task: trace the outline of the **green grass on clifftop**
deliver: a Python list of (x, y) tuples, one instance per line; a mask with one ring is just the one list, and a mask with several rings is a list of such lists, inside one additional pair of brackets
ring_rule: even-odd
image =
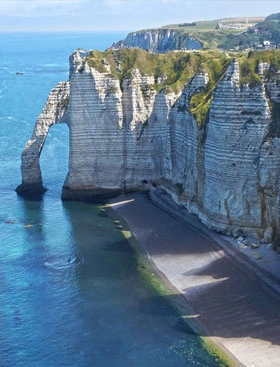
[(118, 50), (108, 50), (104, 52), (96, 51), (91, 51), (86, 60), (89, 66), (94, 68), (100, 72), (108, 72), (105, 65), (110, 66), (110, 72), (111, 76), (118, 79), (122, 82), (124, 78), (129, 78), (134, 69), (138, 69), (142, 75), (150, 75), (155, 77), (155, 82), (153, 86), (157, 91), (168, 88), (179, 93), (187, 82), (189, 78), (193, 77), (195, 73), (205, 70), (210, 74), (210, 89), (213, 87), (223, 71), (227, 60), (231, 60), (226, 55), (215, 51), (201, 52), (173, 52), (166, 54), (158, 54), (150, 53), (138, 48), (125, 48)]
[[(166, 54), (157, 54), (149, 53), (141, 49), (133, 49), (125, 48), (118, 50), (108, 50), (104, 52), (93, 51), (88, 55), (86, 60), (89, 66), (94, 68), (100, 72), (107, 72), (105, 64), (110, 65), (110, 74), (122, 82), (124, 78), (130, 78), (133, 70), (138, 69), (142, 75), (150, 75), (155, 77), (155, 81), (154, 88), (158, 90), (168, 86), (174, 90), (180, 90), (189, 78), (194, 74), (197, 69), (197, 64), (196, 57), (188, 53), (182, 52)], [(166, 78), (165, 82), (161, 83), (156, 83), (162, 78)]]
[(215, 49), (217, 48), (227, 50), (234, 49), (239, 50), (243, 50), (249, 47), (253, 47), (261, 42), (261, 37), (247, 31), (251, 28), (245, 29), (238, 29), (226, 28), (217, 30), (216, 28), (217, 22), (222, 23), (224, 27), (225, 27), (231, 24), (242, 24), (247, 27), (247, 20), (251, 26), (263, 21), (264, 21), (264, 17), (244, 18), (231, 18), (206, 21), (200, 21), (189, 23), (173, 24), (161, 27), (167, 29), (172, 29), (178, 31), (178, 36), (182, 37), (183, 35), (190, 36), (201, 42), (204, 49)]
[[(204, 91), (193, 95), (190, 101), (190, 112), (195, 116), (198, 126), (200, 127), (204, 126), (208, 119), (209, 112), (210, 106), (212, 99), (212, 94), (218, 83), (222, 78), (232, 60), (224, 54), (219, 54), (219, 57), (208, 58), (204, 61), (203, 66), (209, 77), (209, 81)], [(209, 52), (206, 53), (209, 54)]]
[[(280, 82), (280, 50), (254, 51), (248, 53), (239, 53), (227, 54), (212, 50), (204, 51), (182, 52), (171, 52), (167, 54), (158, 54), (146, 52), (145, 50), (136, 48), (125, 48), (118, 50), (108, 50), (104, 52), (97, 51), (93, 51), (87, 56), (86, 60), (89, 66), (94, 68), (100, 72), (108, 73), (109, 69), (111, 77), (118, 79), (121, 87), (124, 79), (131, 77), (133, 70), (138, 69), (142, 75), (147, 75), (154, 76), (154, 83), (149, 85), (148, 87), (157, 91), (173, 91), (179, 94), (188, 81), (197, 73), (202, 72), (206, 72), (209, 77), (209, 82), (205, 89), (196, 94), (191, 97), (189, 111), (195, 116), (198, 126), (202, 127), (207, 123), (210, 106), (214, 89), (222, 78), (226, 70), (233, 58), (238, 58), (240, 69), (240, 86), (248, 84), (250, 88), (258, 86), (263, 81), (258, 73), (258, 66), (260, 62), (267, 62), (270, 66), (269, 70), (264, 72), (264, 78), (275, 79)], [(180, 106), (181, 112), (186, 110), (188, 106)]]
[(280, 81), (280, 76), (279, 72), (280, 68), (280, 50), (267, 50), (265, 51), (251, 51), (247, 54), (243, 54), (235, 55), (239, 58), (240, 72), (240, 85), (248, 84), (251, 88), (256, 86), (262, 82), (260, 75), (258, 73), (258, 66), (260, 62), (266, 62), (270, 65), (269, 70), (264, 71), (264, 77), (268, 79), (275, 79)]
[(123, 80), (130, 77), (133, 70), (138, 69), (142, 75), (150, 75), (155, 77), (155, 82), (148, 87), (155, 89), (158, 93), (160, 90), (173, 91), (179, 94), (190, 78), (199, 72), (207, 72), (209, 78), (209, 82), (205, 90), (200, 93), (196, 94), (191, 98), (190, 111), (195, 117), (199, 127), (204, 126), (207, 121), (209, 109), (212, 98), (212, 93), (232, 59), (225, 54), (216, 51), (194, 52), (173, 52), (166, 54), (160, 54), (150, 53), (138, 48), (126, 48), (117, 50), (108, 50), (104, 52), (93, 51), (88, 55), (86, 60), (89, 66), (93, 67), (100, 72), (108, 72), (105, 65), (110, 65), (110, 73), (112, 77), (119, 79), (121, 86)]

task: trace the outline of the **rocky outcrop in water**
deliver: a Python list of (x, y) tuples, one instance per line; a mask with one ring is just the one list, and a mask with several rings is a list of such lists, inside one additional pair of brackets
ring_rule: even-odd
[[(102, 71), (89, 66), (89, 62), (77, 51), (72, 56), (70, 62), (70, 83), (60, 83), (51, 93), (42, 114), (38, 118), (32, 138), (27, 144), (22, 155), (22, 169), (23, 183), (18, 189), (21, 194), (30, 193), (34, 187), (43, 187), (39, 163), (39, 156), (49, 128), (53, 123), (66, 122), (69, 126), (70, 146), (69, 171), (64, 184), (62, 195), (63, 199), (99, 201), (120, 193), (138, 190), (149, 190), (159, 186), (169, 192), (175, 201), (197, 214), (204, 223), (211, 228), (224, 233), (236, 235), (246, 234), (256, 237), (264, 242), (277, 241), (279, 236), (279, 195), (280, 149), (279, 121), (277, 113), (280, 91), (280, 86), (275, 80), (262, 77), (262, 81), (252, 85), (240, 83), (240, 69), (238, 60), (232, 60), (215, 85), (210, 88), (211, 81), (206, 69), (202, 68), (190, 77), (183, 89), (173, 91), (167, 87), (160, 88), (161, 79), (151, 74), (145, 74), (135, 67), (118, 79), (113, 73), (113, 65), (102, 58)], [(203, 124), (198, 124), (193, 106), (193, 97), (206, 96), (210, 106)]]
[(203, 46), (201, 43), (189, 35), (185, 33), (179, 32), (175, 30), (169, 29), (160, 28), (153, 30), (146, 30), (129, 33), (125, 39), (121, 41), (114, 43), (112, 47), (117, 49), (127, 47), (137, 47), (154, 52), (164, 53), (169, 51), (186, 49), (187, 50), (200, 50)]

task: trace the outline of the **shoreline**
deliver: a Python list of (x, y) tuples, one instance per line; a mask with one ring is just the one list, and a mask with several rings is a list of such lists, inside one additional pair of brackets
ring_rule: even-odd
[[(113, 210), (124, 220), (140, 247), (146, 252), (152, 266), (173, 295), (180, 294), (184, 300), (184, 308), (188, 314), (186, 320), (196, 333), (204, 339), (206, 344), (216, 345), (218, 350), (229, 357), (234, 366), (259, 367), (269, 367), (280, 365), (280, 328), (279, 291), (276, 294), (278, 282), (274, 269), (270, 272), (256, 263), (257, 259), (251, 259), (232, 243), (230, 244), (224, 236), (212, 232), (199, 222), (195, 215), (188, 214), (186, 218), (180, 219), (181, 210), (166, 193), (157, 192), (157, 197), (149, 198), (144, 194), (138, 193), (125, 195), (110, 200), (109, 207)], [(261, 274), (265, 274), (266, 282), (262, 282)], [(275, 253), (275, 258), (280, 260), (280, 256)], [(230, 247), (229, 251), (225, 251), (225, 246)], [(164, 202), (168, 210), (163, 210)], [(238, 261), (235, 261), (239, 253)], [(163, 199), (163, 203), (158, 202)]]
[(233, 261), (250, 268), (256, 275), (260, 277), (261, 281), (266, 283), (270, 288), (280, 295), (280, 253), (273, 250), (272, 244), (259, 244), (255, 248), (256, 239), (244, 236), (239, 238), (222, 234), (210, 229), (199, 220), (198, 216), (194, 214), (190, 214), (186, 208), (180, 206), (174, 201), (170, 195), (163, 190), (155, 190), (149, 192), (148, 196), (152, 203), (154, 205), (168, 214), (179, 220), (182, 224), (189, 225), (199, 231), (204, 237), (213, 239), (213, 244), (216, 244), (219, 249), (222, 248)]
[[(191, 316), (194, 312), (190, 305), (186, 301), (186, 299), (161, 271), (157, 267), (147, 250), (142, 245), (129, 227), (127, 220), (123, 217), (113, 208), (114, 204), (108, 204), (107, 202), (106, 208), (110, 210), (109, 215), (113, 220), (121, 224), (122, 228), (122, 232), (124, 236), (136, 253), (139, 273), (147, 283), (151, 287), (156, 290), (161, 297), (165, 298), (181, 321), (187, 325), (197, 337), (201, 339), (203, 350), (221, 363), (223, 363), (223, 367), (245, 367), (227, 350), (216, 340), (209, 336), (208, 332), (203, 324)], [(175, 297), (175, 299), (170, 299), (170, 297)]]

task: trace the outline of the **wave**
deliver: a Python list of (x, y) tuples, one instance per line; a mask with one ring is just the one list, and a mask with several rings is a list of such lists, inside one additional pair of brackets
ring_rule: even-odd
[(71, 257), (55, 259), (47, 259), (44, 263), (45, 266), (52, 269), (57, 270), (63, 270), (78, 266), (82, 264), (84, 259), (78, 256), (71, 256)]
[(61, 67), (61, 64), (55, 63), (48, 63), (46, 64), (42, 64), (43, 67)]

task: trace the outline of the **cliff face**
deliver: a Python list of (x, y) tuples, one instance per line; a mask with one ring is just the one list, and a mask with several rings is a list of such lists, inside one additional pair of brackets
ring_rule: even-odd
[(148, 182), (158, 181), (162, 174), (162, 148), (166, 130), (167, 118), (171, 105), (174, 99), (173, 95), (157, 94), (151, 86), (155, 83), (154, 76), (142, 76), (137, 69), (132, 72), (129, 78), (125, 78), (122, 83), (110, 76), (110, 71), (101, 73), (85, 64), (82, 59), (77, 63), (78, 58), (77, 53), (73, 55), (71, 64), (75, 66), (71, 79), (71, 85), (68, 111), (69, 111), (70, 148), (69, 171), (64, 185), (63, 194), (64, 199), (88, 198), (92, 196), (101, 199), (120, 192), (141, 189), (149, 186)]
[(247, 232), (258, 233), (263, 238), (263, 230), (267, 225), (265, 217), (267, 210), (267, 198), (262, 188), (262, 173), (260, 169), (260, 157), (263, 144), (271, 123), (270, 109), (263, 84), (251, 89), (248, 85), (239, 86), (239, 71), (238, 62), (234, 61), (229, 68), (224, 78), (215, 90), (210, 110), (209, 123), (207, 127), (207, 137), (205, 145), (205, 187), (203, 199), (203, 205), (205, 212), (201, 217), (204, 222), (211, 227), (227, 232), (238, 234), (239, 228), (246, 227)]
[(198, 50), (202, 48), (202, 44), (198, 41), (187, 34), (182, 34), (176, 30), (168, 29), (158, 29), (154, 30), (150, 30), (140, 31), (129, 33), (125, 39), (113, 44), (113, 48), (133, 47), (137, 47), (141, 48), (145, 50), (149, 49), (152, 52), (166, 52), (174, 50), (179, 50), (183, 49), (190, 50)]
[[(277, 111), (280, 92), (280, 87), (274, 78), (264, 78), (254, 85), (240, 84), (240, 69), (238, 60), (232, 60), (227, 68), (216, 79), (215, 86), (206, 68), (200, 66), (182, 89), (173, 91), (164, 84), (162, 89), (157, 83), (162, 83), (173, 75), (174, 70), (163, 79), (153, 74), (145, 74), (135, 67), (118, 79), (108, 59), (101, 59), (105, 72), (89, 66), (90, 62), (77, 51), (70, 58), (70, 83), (61, 83), (51, 92), (46, 105), (36, 124), (34, 132), (22, 155), (22, 171), (23, 181), (18, 193), (25, 194), (43, 187), (39, 164), (39, 156), (49, 128), (54, 123), (67, 122), (70, 133), (70, 148), (69, 171), (64, 184), (62, 195), (64, 199), (99, 201), (122, 192), (151, 189), (161, 187), (168, 191), (176, 201), (198, 215), (207, 226), (224, 233), (237, 235), (248, 234), (267, 242), (277, 241), (279, 234), (279, 214), (280, 140)], [(198, 125), (193, 108), (194, 100), (200, 96), (211, 103), (203, 123)]]

